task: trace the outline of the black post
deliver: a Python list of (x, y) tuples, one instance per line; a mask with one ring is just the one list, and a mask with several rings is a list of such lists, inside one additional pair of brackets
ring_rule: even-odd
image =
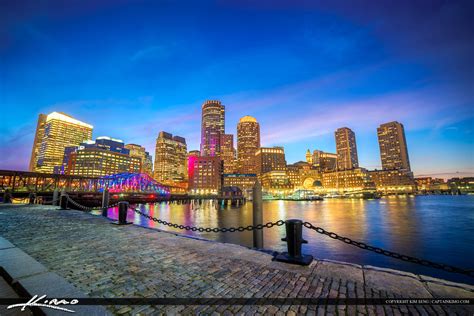
[(124, 201), (122, 201), (118, 203), (119, 208), (118, 225), (125, 225), (130, 224), (132, 223), (128, 223), (126, 219), (127, 219), (127, 214), (129, 207), (129, 203)]
[(68, 208), (68, 199), (66, 194), (64, 193), (65, 194), (61, 194), (60, 199), (60, 209), (63, 210), (67, 210)]
[[(257, 180), (253, 188), (253, 226), (261, 225), (263, 221), (262, 206), (263, 202), (262, 199), (262, 189), (261, 185), (258, 180)], [(259, 249), (263, 249), (263, 229), (254, 229), (253, 232), (253, 247)]]
[(3, 195), (3, 203), (11, 204), (12, 202), (12, 197), (10, 192), (9, 189), (6, 189)]
[(306, 255), (302, 254), (301, 248), (303, 243), (307, 243), (307, 241), (302, 238), (302, 234), (303, 224), (301, 220), (291, 219), (285, 222), (286, 233), (286, 237), (281, 240), (287, 242), (288, 252), (284, 252), (276, 256), (275, 259), (277, 261), (284, 262), (292, 264), (305, 265), (309, 265), (313, 261), (313, 257), (310, 255)]
[(109, 197), (110, 197), (108, 189), (104, 189), (102, 199), (102, 216), (107, 217), (108, 208), (109, 202)]
[(29, 194), (29, 204), (33, 204), (35, 203), (36, 195), (35, 193), (31, 192)]
[(51, 205), (55, 206), (58, 206), (59, 204), (59, 191), (56, 187), (53, 192), (53, 204)]

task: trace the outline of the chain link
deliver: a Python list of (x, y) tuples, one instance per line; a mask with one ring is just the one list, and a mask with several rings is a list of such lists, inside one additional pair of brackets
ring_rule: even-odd
[[(88, 212), (96, 210), (103, 210), (103, 207), (89, 207), (82, 205), (75, 201), (67, 195), (66, 195), (69, 202), (71, 203), (82, 210)], [(112, 208), (118, 206), (119, 202), (112, 204), (107, 206), (107, 208)]]
[(187, 230), (187, 231), (210, 232), (218, 233), (219, 232), (236, 232), (236, 231), (240, 232), (258, 230), (256, 229), (270, 228), (276, 226), (281, 226), (285, 224), (285, 221), (281, 220), (274, 222), (269, 222), (265, 224), (259, 224), (254, 226), (252, 225), (236, 227), (224, 228), (210, 228), (187, 226), (177, 224), (169, 222), (156, 218), (145, 213), (139, 210), (134, 208), (129, 208), (138, 214), (148, 219), (160, 224), (178, 229)]
[(362, 242), (352, 240), (351, 238), (341, 236), (336, 233), (327, 231), (321, 227), (317, 227), (307, 221), (302, 224), (307, 228), (329, 237), (357, 247), (366, 250), (370, 251), (386, 256), (394, 258), (400, 260), (413, 263), (446, 271), (451, 272), (463, 274), (474, 277), (474, 270), (469, 270), (448, 265), (440, 263), (436, 263), (428, 260), (421, 259), (414, 257), (401, 254), (383, 249), (378, 247), (372, 246)]

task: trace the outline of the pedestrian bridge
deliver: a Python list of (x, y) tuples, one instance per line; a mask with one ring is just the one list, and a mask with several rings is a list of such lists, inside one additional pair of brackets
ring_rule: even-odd
[(0, 170), (0, 192), (9, 191), (13, 193), (43, 193), (52, 192), (56, 189), (61, 190), (65, 190), (68, 192), (101, 192), (106, 189), (115, 193), (130, 193), (134, 192), (141, 193), (152, 193), (161, 196), (168, 196), (172, 189), (172, 187), (162, 184), (145, 174), (141, 173), (122, 173), (99, 177), (88, 177), (69, 175), (51, 174), (20, 171)]

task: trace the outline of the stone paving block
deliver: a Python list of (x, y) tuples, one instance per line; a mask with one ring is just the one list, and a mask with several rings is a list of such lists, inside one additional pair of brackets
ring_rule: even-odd
[(386, 269), (364, 266), (364, 277), (366, 286), (370, 288), (379, 289), (394, 293), (398, 293), (406, 297), (411, 297), (428, 298), (432, 297), (423, 285), (421, 281), (414, 275), (410, 273), (392, 273), (391, 269)]
[(430, 293), (432, 293), (434, 298), (467, 298), (474, 299), (474, 292), (468, 291), (464, 289), (458, 287), (454, 287), (452, 286), (448, 287), (438, 283), (430, 282), (424, 282), (427, 287)]
[(363, 284), (364, 282), (363, 270), (359, 265), (343, 263), (334, 261), (321, 260), (318, 265), (314, 271), (314, 273), (322, 276), (354, 281)]
[(37, 261), (35, 260), (19, 248), (8, 248), (0, 250), (0, 266), (8, 275), (4, 276), (9, 283), (12, 279), (16, 279), (27, 276), (46, 272), (47, 268)]
[(11, 242), (4, 238), (0, 237), (0, 250), (9, 248), (13, 248), (16, 246), (11, 243)]
[(453, 287), (458, 287), (464, 289), (464, 290), (474, 292), (474, 285), (472, 285), (460, 283), (453, 282), (441, 279), (423, 275), (419, 275), (420, 279), (425, 282), (430, 282), (435, 283), (446, 286)]

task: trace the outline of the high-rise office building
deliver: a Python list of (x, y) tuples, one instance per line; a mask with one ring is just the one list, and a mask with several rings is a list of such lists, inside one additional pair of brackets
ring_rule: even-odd
[(220, 155), (220, 145), (221, 135), (225, 135), (225, 106), (220, 103), (222, 102), (215, 100), (207, 100), (202, 106), (202, 115), (201, 138), (201, 156), (213, 156)]
[(380, 125), (377, 130), (382, 166), (383, 170), (404, 170), (409, 171), (411, 170), (410, 165), (404, 129), (404, 126), (400, 123), (395, 121)]
[(226, 173), (234, 173), (236, 170), (236, 152), (234, 146), (233, 135), (231, 134), (222, 134), (220, 140), (220, 154), (222, 161), (223, 159), (224, 168), (223, 172)]
[(63, 162), (65, 148), (69, 146), (78, 146), (83, 142), (92, 138), (92, 134), (93, 126), (80, 121), (69, 116), (63, 113), (53, 112), (51, 114), (47, 115), (44, 124), (44, 130), (39, 150), (36, 161), (36, 166), (34, 167), (34, 171), (46, 173), (53, 173), (55, 167), (60, 168)]
[(344, 127), (336, 130), (335, 134), (337, 155), (337, 170), (348, 170), (358, 168), (358, 159), (356, 143), (355, 134), (352, 130), (346, 127)]
[(202, 195), (218, 195), (221, 189), (223, 180), (222, 177), (222, 161), (220, 157), (216, 156), (192, 156), (190, 163), (189, 189), (191, 194)]
[(66, 147), (64, 160), (67, 164), (65, 174), (93, 177), (97, 177), (122, 173), (136, 173), (140, 172), (142, 163), (140, 158), (130, 156), (130, 151), (124, 147), (123, 141), (118, 139), (103, 136), (97, 138), (96, 141), (86, 141), (75, 147)]
[(155, 159), (154, 170), (154, 178), (159, 182), (170, 184), (187, 180), (187, 147), (185, 139), (181, 137), (171, 135), (173, 134), (161, 131), (156, 141)]
[(239, 172), (243, 174), (255, 174), (257, 171), (257, 165), (255, 159), (255, 155), (260, 147), (260, 128), (259, 124), (255, 118), (250, 116), (243, 116), (240, 120), (237, 126), (237, 144), (238, 166)]
[(47, 115), (43, 114), (39, 114), (34, 140), (29, 166), (29, 171), (35, 171), (37, 164), (39, 154), (43, 137), (44, 135), (44, 128), (46, 121)]
[(257, 170), (258, 176), (268, 172), (273, 171), (286, 171), (286, 166), (287, 168), (284, 149), (283, 147), (262, 147), (257, 150), (255, 157), (255, 159), (257, 166)]
[(153, 163), (151, 155), (146, 151), (145, 147), (135, 144), (128, 144), (124, 147), (130, 151), (130, 156), (140, 158), (142, 166), (142, 168), (141, 172), (153, 177)]
[(314, 150), (313, 153), (312, 158), (313, 166), (318, 170), (321, 172), (331, 172), (336, 170), (337, 168), (337, 154), (333, 153), (324, 152), (320, 150)]

